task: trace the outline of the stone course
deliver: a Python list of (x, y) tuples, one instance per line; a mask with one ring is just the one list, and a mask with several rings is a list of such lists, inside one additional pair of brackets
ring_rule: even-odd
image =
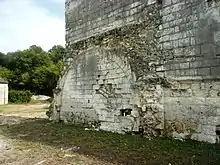
[(103, 130), (121, 133), (130, 133), (134, 132), (150, 136), (158, 136), (163, 135), (209, 142), (214, 143), (219, 142), (220, 130), (220, 35), (220, 17), (219, 10), (220, 0), (123, 0), (66, 0), (66, 42), (67, 54), (64, 59), (65, 69), (54, 92), (54, 98), (52, 106), (53, 113), (50, 119), (57, 120), (62, 120), (67, 123), (85, 123)]

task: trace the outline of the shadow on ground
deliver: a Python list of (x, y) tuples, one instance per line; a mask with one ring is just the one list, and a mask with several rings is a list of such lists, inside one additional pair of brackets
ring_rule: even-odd
[(169, 163), (172, 165), (220, 165), (220, 146), (191, 141), (183, 142), (165, 138), (155, 138), (151, 140), (139, 136), (123, 135), (99, 131), (85, 131), (81, 126), (74, 126), (51, 122), (46, 119), (25, 119), (20, 123), (10, 125), (6, 124), (0, 126), (3, 131), (3, 135), (9, 138), (40, 143), (53, 146), (58, 148), (71, 149), (75, 152), (91, 156), (117, 164), (136, 165), (168, 165)]
[(8, 116), (2, 115), (0, 115), (0, 126), (3, 125), (9, 125), (10, 123), (10, 125), (14, 124), (18, 124), (22, 122), (23, 120), (23, 122), (26, 121), (30, 120), (30, 118), (26, 117), (15, 116), (11, 116), (7, 115)]

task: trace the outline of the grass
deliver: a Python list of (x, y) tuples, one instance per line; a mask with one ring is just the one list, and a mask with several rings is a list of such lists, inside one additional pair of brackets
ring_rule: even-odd
[(1, 126), (6, 137), (25, 142), (29, 144), (38, 143), (53, 147), (58, 149), (62, 148), (67, 149), (78, 145), (80, 149), (74, 152), (81, 154), (86, 155), (117, 164), (136, 165), (168, 165), (169, 163), (172, 165), (220, 165), (220, 146), (192, 141), (183, 142), (176, 140), (164, 138), (154, 138), (151, 140), (141, 137), (137, 135), (133, 136), (129, 135), (123, 135), (107, 132), (99, 131), (85, 131), (82, 127), (78, 126), (65, 125), (60, 123), (54, 123), (44, 119), (31, 119), (18, 124)]
[(9, 104), (7, 105), (0, 105), (0, 115), (16, 115), (16, 116), (20, 115), (21, 117), (23, 116), (32, 115), (30, 116), (35, 116), (37, 117), (41, 112), (41, 115), (47, 111), (47, 107), (46, 105), (44, 106), (41, 104), (32, 105), (30, 104)]

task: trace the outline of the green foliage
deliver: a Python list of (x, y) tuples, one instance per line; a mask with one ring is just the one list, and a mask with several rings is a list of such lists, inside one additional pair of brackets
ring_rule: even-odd
[(6, 80), (10, 80), (12, 76), (12, 72), (6, 68), (5, 67), (1, 67), (0, 65), (0, 77), (6, 79)]
[(2, 65), (3, 66), (5, 62), (5, 54), (4, 54), (0, 52), (0, 65)]
[(49, 91), (48, 95), (52, 95), (52, 91), (56, 86), (61, 70), (59, 65), (60, 64), (56, 65), (52, 63), (48, 66), (46, 66), (44, 65), (37, 68), (35, 70), (32, 76), (32, 82), (35, 88), (43, 92), (44, 91)]
[(10, 89), (21, 90), (29, 90), (33, 93), (37, 94), (52, 95), (52, 91), (56, 86), (58, 79), (63, 67), (62, 59), (65, 52), (65, 49), (61, 46), (55, 46), (47, 52), (40, 47), (35, 45), (31, 45), (28, 49), (22, 51), (10, 52), (6, 55), (0, 52), (0, 77), (4, 78), (8, 80)]
[(26, 90), (21, 90), (23, 91), (19, 90), (10, 90), (9, 93), (9, 102), (16, 103), (26, 103), (30, 101), (31, 99), (32, 93), (30, 91)]
[(52, 49), (51, 49), (48, 51), (50, 59), (55, 63), (57, 63), (62, 60), (64, 53), (65, 55), (65, 50), (62, 46), (58, 45), (57, 46), (53, 46)]

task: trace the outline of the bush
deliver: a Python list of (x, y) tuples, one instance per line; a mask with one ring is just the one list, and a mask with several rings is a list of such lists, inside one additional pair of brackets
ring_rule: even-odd
[(10, 90), (9, 93), (9, 102), (16, 103), (26, 103), (31, 101), (31, 99), (32, 93), (30, 91), (26, 90), (22, 91), (24, 90)]

